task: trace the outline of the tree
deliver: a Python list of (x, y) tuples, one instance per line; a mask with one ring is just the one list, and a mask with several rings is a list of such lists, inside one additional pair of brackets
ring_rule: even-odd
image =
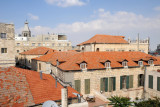
[(153, 99), (148, 99), (147, 101), (143, 101), (138, 103), (135, 103), (135, 106), (138, 107), (160, 107), (160, 98), (156, 98), (156, 97)]
[(113, 105), (113, 107), (127, 107), (132, 106), (132, 103), (134, 103), (130, 101), (130, 98), (124, 97), (112, 96), (111, 98), (107, 98), (111, 101), (109, 104), (109, 105)]

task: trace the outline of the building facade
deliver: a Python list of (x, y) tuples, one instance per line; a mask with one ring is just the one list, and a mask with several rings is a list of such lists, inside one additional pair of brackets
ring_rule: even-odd
[(84, 51), (137, 51), (144, 52), (148, 54), (149, 50), (149, 39), (144, 40), (140, 40), (138, 36), (138, 39), (136, 40), (130, 40), (129, 38), (127, 42), (124, 38), (124, 36), (120, 36), (106, 35), (102, 35), (98, 34), (94, 36), (90, 39), (77, 45), (79, 49), (79, 50)]
[(157, 50), (156, 50), (159, 56), (160, 54), (160, 43), (157, 47)]
[(16, 59), (16, 63), (17, 61), (16, 65), (20, 67), (25, 68), (31, 69), (31, 66), (32, 60), (30, 59), (38, 57), (51, 53), (55, 52), (55, 50), (45, 47), (36, 47), (38, 48), (31, 49), (27, 51), (20, 53), (19, 54)]
[(28, 26), (28, 22), (26, 20), (24, 27), (24, 28), (22, 32), (22, 34), (16, 35), (15, 38), (15, 48), (17, 55), (22, 52), (27, 51), (31, 49), (36, 48), (41, 46), (50, 48), (55, 50), (64, 51), (70, 50), (72, 49), (72, 45), (70, 41), (68, 39), (67, 41), (67, 36), (63, 34), (49, 34), (43, 35), (31, 36), (31, 32)]
[(159, 97), (160, 95), (160, 69), (154, 69), (156, 70), (150, 69), (152, 70), (147, 70), (145, 76), (146, 74), (145, 78), (146, 76), (145, 81), (145, 85), (144, 89), (146, 98), (150, 98)]
[(14, 34), (15, 36), (14, 29), (14, 24), (12, 24), (0, 23), (0, 67), (5, 67), (14, 66), (15, 64), (15, 45)]
[(39, 72), (41, 70), (47, 73), (49, 68), (50, 69), (54, 75), (61, 79), (62, 81), (67, 82), (72, 84), (72, 87), (85, 96), (93, 95), (96, 92), (108, 98), (112, 96), (118, 95), (119, 96), (129, 97), (134, 100), (136, 98), (142, 99), (146, 97), (144, 93), (144, 80), (145, 72), (155, 71), (160, 68), (160, 60), (150, 55), (146, 54), (142, 52), (82, 52), (76, 53), (64, 53), (60, 55), (60, 54), (53, 53), (36, 58), (32, 59), (33, 69)]

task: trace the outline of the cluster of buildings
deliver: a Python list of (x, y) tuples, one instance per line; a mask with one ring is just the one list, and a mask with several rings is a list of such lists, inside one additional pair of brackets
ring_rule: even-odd
[[(22, 104), (26, 106), (38, 106), (49, 100), (55, 101), (58, 105), (62, 105), (63, 107), (67, 107), (67, 105), (71, 107), (86, 107), (101, 106), (106, 107), (109, 102), (108, 98), (112, 96), (122, 96), (131, 98), (133, 101), (137, 99), (145, 99), (156, 97), (160, 97), (160, 58), (148, 54), (149, 50), (150, 43), (149, 38), (145, 40), (140, 40), (139, 37), (135, 40), (124, 40), (125, 36), (102, 35), (98, 34), (94, 36), (90, 39), (77, 45), (77, 50), (72, 50), (71, 42), (68, 41), (66, 35), (53, 34), (41, 35), (32, 37), (28, 26), (28, 22), (25, 22), (25, 25), (21, 35), (14, 36), (14, 24), (0, 24), (0, 35), (1, 33), (0, 46), (1, 50), (0, 57), (0, 67), (2, 67), (0, 71), (0, 80), (2, 81), (0, 84), (0, 92), (5, 93), (0, 96), (0, 104), (12, 105), (17, 104)], [(95, 106), (93, 102), (86, 102), (85, 99), (92, 99), (95, 98)], [(16, 66), (17, 67), (8, 67), (11, 66)], [(14, 92), (14, 95), (10, 94)], [(18, 79), (13, 79), (16, 77)], [(68, 92), (64, 90), (68, 90)], [(7, 92), (11, 92), (7, 94)], [(20, 88), (25, 87), (22, 89)]]

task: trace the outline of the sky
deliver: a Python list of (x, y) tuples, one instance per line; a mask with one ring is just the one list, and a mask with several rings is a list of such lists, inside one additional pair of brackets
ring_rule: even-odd
[(5, 23), (14, 23), (15, 27), (15, 33), (21, 33), (24, 25), (25, 20), (28, 20), (30, 29), (31, 29), (32, 35), (44, 34), (53, 33), (61, 33), (66, 34), (68, 38), (74, 46), (88, 39), (97, 34), (116, 35), (121, 35), (126, 37), (126, 41), (129, 38), (133, 39), (137, 39), (138, 33), (141, 39), (145, 39), (150, 38), (150, 49), (154, 51), (159, 43), (160, 45), (160, 0), (0, 0), (0, 22)]

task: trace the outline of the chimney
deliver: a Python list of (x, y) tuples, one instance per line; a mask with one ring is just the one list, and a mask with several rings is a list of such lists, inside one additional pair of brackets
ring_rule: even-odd
[(62, 106), (60, 107), (68, 107), (68, 93), (67, 86), (63, 86), (65, 87), (61, 89), (61, 104)]
[(43, 80), (42, 73), (42, 71), (40, 71), (40, 79)]
[(55, 80), (56, 83), (55, 84), (56, 89), (57, 87), (57, 77), (55, 77), (56, 82)]

